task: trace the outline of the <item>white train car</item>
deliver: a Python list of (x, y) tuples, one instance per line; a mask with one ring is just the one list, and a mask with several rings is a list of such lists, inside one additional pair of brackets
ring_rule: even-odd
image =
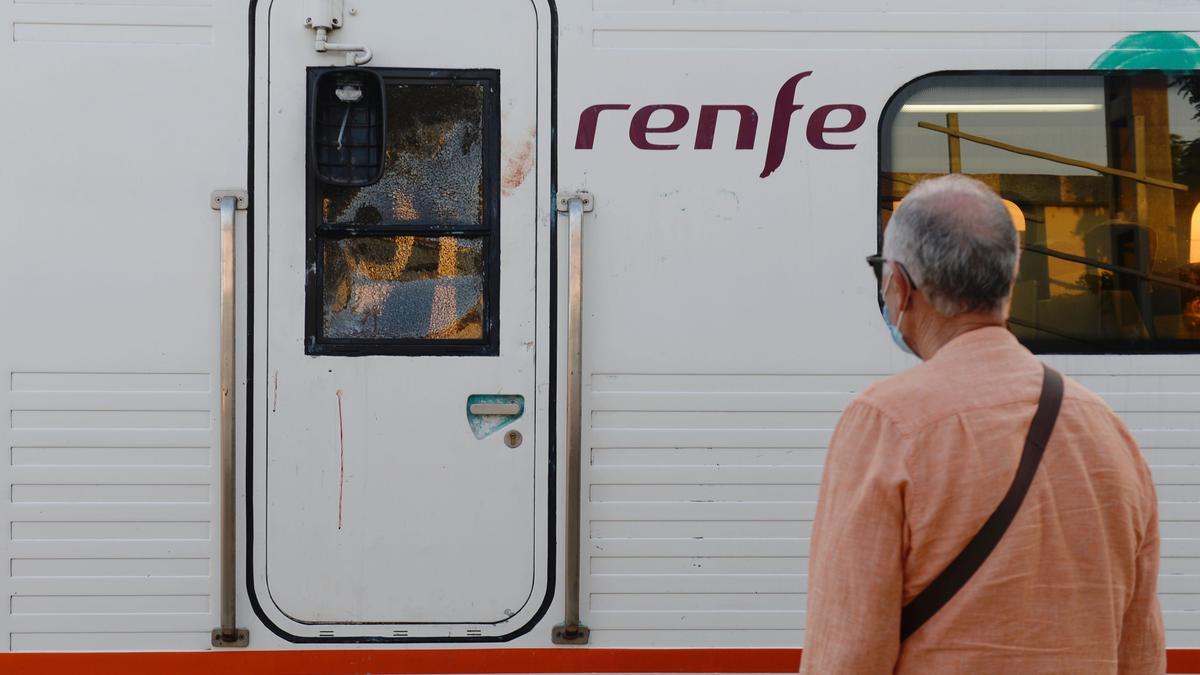
[(2, 489), (0, 668), (7, 672), (349, 672), (784, 671), (796, 668), (803, 639), (808, 539), (825, 446), (841, 408), (868, 383), (913, 364), (893, 347), (879, 317), (875, 281), (866, 265), (895, 202), (920, 178), (959, 170), (987, 181), (1010, 203), (1025, 249), (1011, 327), (1035, 352), (1104, 395), (1134, 431), (1152, 465), (1161, 501), (1163, 601), (1171, 672), (1200, 671), (1200, 53), (1200, 5), (1182, 0), (1036, 2), (689, 0), (17, 0), (1, 5), (4, 246), (0, 246)]

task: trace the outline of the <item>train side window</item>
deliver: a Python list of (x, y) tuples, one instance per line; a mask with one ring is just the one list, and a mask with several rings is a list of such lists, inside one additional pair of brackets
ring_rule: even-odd
[[(405, 69), (376, 69), (382, 79), (385, 117), (381, 177), (366, 185), (341, 185), (320, 179), (310, 167), (307, 191), (308, 217), (308, 276), (306, 290), (306, 353), (340, 355), (494, 355), (498, 353), (499, 188), (499, 71), (417, 71)], [(310, 69), (310, 86), (325, 69)]]
[(1040, 74), (976, 73), (933, 74), (911, 83), (894, 96), (881, 121), (880, 236), (894, 208), (912, 186), (924, 179), (952, 172), (966, 173), (990, 185), (1005, 199), (1021, 237), (1022, 257), (1012, 305), (1011, 330), (1030, 348), (1041, 353), (1150, 352), (1200, 352), (1200, 74), (1189, 72), (1093, 72)]

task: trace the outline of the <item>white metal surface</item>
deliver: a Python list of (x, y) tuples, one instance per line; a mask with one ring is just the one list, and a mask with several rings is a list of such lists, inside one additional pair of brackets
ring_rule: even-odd
[[(596, 0), (593, 13), (565, 13), (563, 34), (577, 36), (561, 46), (563, 140), (570, 145), (584, 109), (595, 104), (629, 104), (599, 113), (593, 149), (564, 151), (561, 176), (583, 175), (598, 198), (585, 254), (584, 399), (583, 551), (582, 616), (595, 646), (797, 646), (803, 639), (808, 540), (825, 447), (838, 414), (856, 391), (910, 364), (893, 346), (879, 318), (874, 283), (860, 258), (876, 250), (877, 121), (890, 95), (922, 74), (949, 69), (1083, 69), (1128, 31), (1200, 28), (1200, 16), (1176, 3), (1137, 7), (1112, 1), (1055, 13), (1034, 2), (1003, 8), (932, 2), (898, 8), (863, 2), (840, 10), (812, 9), (784, 0), (740, 1)], [(1164, 541), (1161, 586), (1170, 647), (1200, 646), (1200, 504), (1196, 500), (1200, 445), (1199, 357), (1099, 356), (1047, 359), (1106, 395), (1142, 442), (1159, 483)], [(862, 104), (869, 114), (864, 126), (842, 138), (853, 150), (817, 150), (805, 141), (805, 123), (815, 107), (840, 103)], [(746, 104), (759, 114), (753, 150), (736, 150), (737, 116), (718, 122), (713, 150), (696, 150), (697, 112), (703, 104)], [(637, 150), (629, 137), (632, 114), (643, 105), (680, 104), (692, 113), (686, 127), (653, 138), (675, 150)], [(777, 93), (786, 79), (804, 72), (783, 164), (761, 179)]]
[(208, 203), (212, 189), (245, 184), (247, 40), (241, 4), (216, 0), (202, 3), (108, 5), (27, 3), (0, 5), (3, 155), (0, 165), (0, 195), (6, 214), (0, 257), (0, 302), (5, 318), (0, 344), (0, 398), (3, 402), (0, 520), (4, 534), (0, 539), (3, 651), (210, 649), (210, 630), (218, 624), (218, 446), (221, 222)]

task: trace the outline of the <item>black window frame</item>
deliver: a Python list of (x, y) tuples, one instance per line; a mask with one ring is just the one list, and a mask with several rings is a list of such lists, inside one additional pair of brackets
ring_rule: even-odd
[[(885, 138), (890, 113), (895, 107), (899, 98), (912, 87), (925, 80), (940, 77), (963, 77), (967, 76), (987, 78), (1000, 76), (1045, 77), (1067, 76), (1080, 77), (1135, 76), (1148, 73), (1189, 74), (1200, 76), (1200, 70), (1126, 69), (1043, 69), (1039, 70), (1001, 69), (944, 70), (925, 73), (904, 83), (890, 95), (880, 110), (878, 121), (875, 181), (876, 187), (875, 211), (876, 215), (876, 254), (882, 255), (884, 229), (883, 216), (883, 205), (891, 202), (893, 196), (885, 194), (883, 182)], [(1200, 353), (1200, 340), (1174, 340), (1166, 341), (1150, 338), (1135, 341), (1121, 340), (1089, 340), (1069, 338), (1019, 338), (1019, 342), (1035, 354), (1092, 355), (1187, 355)], [(876, 298), (882, 312), (883, 298), (877, 293)], [(1028, 253), (1022, 244), (1022, 257)]]
[[(482, 204), (482, 224), (451, 226), (430, 222), (361, 226), (323, 224), (322, 187), (306, 156), (306, 214), (305, 355), (323, 356), (499, 356), (500, 311), (500, 71), (496, 69), (443, 69), (373, 68), (382, 77), (384, 88), (396, 84), (463, 86), (482, 85), (484, 94), (481, 136)], [(482, 338), (478, 340), (370, 338), (326, 338), (322, 336), (324, 321), (324, 264), (321, 242), (350, 238), (390, 236), (483, 238), (484, 246)], [(329, 67), (309, 67), (306, 72), (309, 92), (319, 73), (336, 69)]]

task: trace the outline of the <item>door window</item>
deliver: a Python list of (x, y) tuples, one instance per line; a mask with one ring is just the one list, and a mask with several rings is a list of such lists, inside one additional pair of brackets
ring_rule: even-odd
[[(382, 174), (378, 181), (362, 187), (325, 183), (310, 170), (308, 184), (308, 256), (306, 353), (342, 355), (394, 354), (399, 355), (467, 354), (494, 355), (498, 352), (499, 168), (498, 71), (423, 71), (378, 69), (384, 84), (385, 133)], [(310, 82), (326, 69), (310, 70)]]

